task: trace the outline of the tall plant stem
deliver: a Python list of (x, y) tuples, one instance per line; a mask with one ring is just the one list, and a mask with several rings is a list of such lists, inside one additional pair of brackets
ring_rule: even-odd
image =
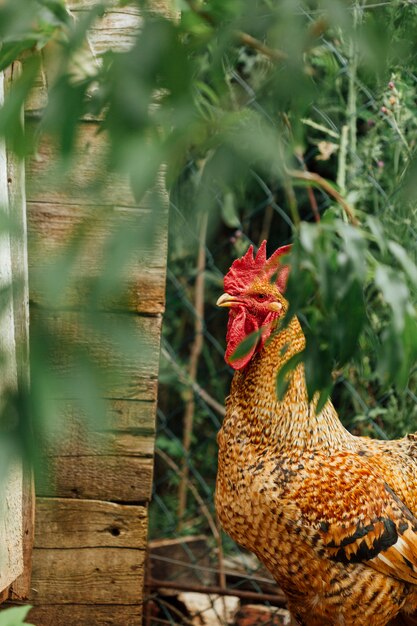
[(357, 28), (360, 18), (360, 7), (356, 0), (353, 11), (353, 36), (350, 41), (349, 48), (349, 71), (347, 111), (348, 140), (349, 146), (350, 178), (354, 179), (356, 167), (354, 161), (356, 157), (357, 147), (357, 91), (356, 87), (358, 62), (358, 53), (356, 40)]
[(287, 170), (287, 175), (311, 185), (316, 186), (324, 190), (327, 194), (335, 199), (342, 207), (350, 223), (355, 226), (359, 226), (360, 224), (358, 219), (356, 216), (353, 208), (343, 197), (326, 179), (315, 173), (306, 171), (292, 170)]
[(348, 141), (349, 127), (346, 123), (341, 130), (338, 165), (337, 180), (336, 182), (339, 188), (342, 196), (346, 195), (346, 165), (347, 151)]
[(188, 373), (191, 384), (187, 391), (185, 407), (183, 418), (183, 457), (181, 467), (181, 476), (178, 491), (178, 530), (182, 529), (184, 516), (186, 511), (187, 495), (189, 480), (189, 457), (192, 439), (195, 407), (195, 403), (193, 385), (196, 381), (199, 361), (203, 346), (204, 316), (204, 300), (205, 274), (206, 260), (205, 249), (208, 219), (208, 213), (204, 212), (201, 218), (197, 259), (197, 273), (195, 285), (194, 307), (195, 311), (194, 334), (194, 339), (191, 345)]

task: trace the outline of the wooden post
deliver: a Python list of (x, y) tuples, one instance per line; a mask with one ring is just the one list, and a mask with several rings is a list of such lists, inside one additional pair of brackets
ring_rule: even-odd
[[(2, 600), (8, 597), (9, 586), (23, 573), (23, 476), (22, 463), (15, 450), (11, 449), (12, 442), (0, 441), (3, 464), (2, 479), (0, 485), (0, 592)], [(0, 353), (2, 360), (2, 367), (0, 379), (0, 410), (5, 411), (5, 395), (17, 389), (17, 373), (15, 329), (12, 288), (13, 279), (12, 274), (12, 251), (9, 233), (3, 233), (0, 237), (0, 289), (6, 289), (6, 302), (2, 304), (2, 311), (0, 317)], [(0, 210), (7, 214), (9, 213), (7, 154), (5, 142), (0, 139)], [(4, 100), (4, 74), (0, 73), (0, 107)]]

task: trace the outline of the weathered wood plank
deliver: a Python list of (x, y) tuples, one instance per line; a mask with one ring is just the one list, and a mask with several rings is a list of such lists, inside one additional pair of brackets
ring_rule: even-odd
[(135, 433), (103, 432), (87, 432), (84, 425), (72, 423), (66, 430), (66, 436), (54, 441), (48, 441), (45, 446), (45, 455), (62, 457), (69, 456), (90, 456), (113, 455), (147, 457), (152, 457), (154, 450), (154, 436), (149, 434), (147, 435), (140, 435)]
[(129, 314), (105, 313), (101, 312), (49, 311), (32, 307), (31, 312), (32, 333), (39, 337), (46, 326), (50, 338), (54, 338), (53, 342), (49, 341), (49, 354), (51, 367), (62, 382), (58, 397), (71, 398), (77, 395), (77, 379), (81, 364), (88, 358), (92, 365), (97, 367), (104, 394), (107, 398), (138, 400), (151, 400), (155, 399), (159, 361), (159, 350), (161, 319), (157, 317), (143, 317)]
[(32, 555), (34, 539), (35, 517), (35, 501), (34, 478), (32, 468), (27, 465), (23, 469), (23, 491), (22, 514), (22, 539), (23, 561), (23, 569), (22, 573), (12, 584), (10, 590), (9, 597), (15, 600), (24, 600), (28, 598), (30, 594), (31, 585), (32, 563)]
[[(76, 59), (81, 67), (76, 68), (77, 74), (84, 64), (92, 67), (99, 64), (101, 55), (109, 50), (120, 52), (129, 50), (135, 44), (136, 36), (142, 25), (142, 19), (141, 14), (137, 7), (129, 6), (122, 6), (115, 0), (106, 3), (107, 9), (102, 17), (97, 19), (90, 29), (88, 36), (88, 45), (84, 45), (83, 58)], [(48, 69), (48, 55), (52, 61), (51, 65), (54, 71), (54, 56), (56, 59), (56, 42), (48, 43), (44, 51), (44, 62), (37, 82), (25, 104), (25, 111), (29, 113), (40, 112), (47, 104), (47, 87), (48, 81), (46, 69)], [(73, 0), (66, 4), (75, 20), (82, 18), (89, 11), (97, 5), (97, 0)], [(173, 10), (172, 3), (168, 0), (159, 0), (149, 4), (146, 10), (172, 18), (179, 14)], [(91, 60), (87, 57), (91, 55)]]
[(69, 437), (73, 427), (77, 432), (80, 428), (86, 433), (104, 433), (108, 431), (122, 433), (133, 433), (143, 435), (151, 435), (155, 433), (156, 400), (148, 401), (126, 400), (122, 399), (104, 400), (104, 413), (96, 416), (93, 420), (81, 410), (76, 400), (66, 399), (56, 403), (59, 413), (55, 421), (57, 425), (57, 437), (61, 436), (65, 438)]
[(36, 491), (39, 496), (54, 496), (68, 498), (107, 500), (117, 502), (144, 502), (150, 500), (152, 488), (153, 464), (153, 458), (118, 456), (108, 456), (57, 457), (50, 457), (43, 459), (42, 465), (36, 478)]
[[(0, 486), (0, 592), (4, 591), (23, 571), (23, 522), (22, 518), (23, 502), (23, 473), (21, 461), (13, 458), (10, 449), (3, 447), (3, 454), (9, 451), (9, 458), (5, 459), (7, 471), (3, 477)], [(0, 353), (2, 361), (2, 376), (0, 382), (0, 402), (4, 403), (6, 394), (15, 391), (17, 387), (17, 374), (16, 351), (12, 288), (12, 266), (10, 237), (8, 233), (2, 233), (0, 240), (0, 288), (6, 290), (5, 297), (0, 315)], [(7, 179), (7, 159), (5, 141), (0, 139), (0, 206), (7, 214), (9, 206)], [(4, 75), (0, 72), (0, 107), (4, 100)], [(7, 288), (10, 291), (7, 298)]]
[(56, 605), (46, 604), (41, 606), (35, 606), (30, 612), (28, 616), (28, 622), (35, 624), (45, 626), (139, 626), (142, 624), (142, 605), (119, 605), (115, 604), (111, 606), (95, 605)]
[(40, 52), (33, 52), (33, 57), (37, 57), (40, 62), (40, 70), (35, 82), (24, 104), (25, 114), (29, 114), (29, 117), (42, 111), (46, 107), (48, 98), (47, 93), (47, 82), (45, 73), (41, 63), (42, 53)]
[(2, 477), (2, 483), (0, 487), (0, 591), (4, 590), (20, 576), (23, 572), (24, 567), (23, 550), (23, 521), (22, 516), (23, 506), (22, 485), (23, 487), (22, 466), (20, 460), (16, 460), (15, 462), (11, 461), (6, 475)]
[[(140, 28), (142, 21), (138, 10), (133, 7), (121, 7), (114, 9), (110, 9), (105, 12), (102, 18), (97, 20), (92, 26), (88, 34), (89, 42), (95, 55), (100, 56), (108, 50), (119, 52), (128, 50), (135, 44), (136, 35)], [(86, 10), (78, 6), (73, 6), (71, 12), (76, 19), (82, 18)]]
[(75, 548), (73, 549), (34, 549), (32, 580), (32, 594), (30, 598), (30, 603), (41, 604), (51, 602), (52, 597), (56, 603), (71, 604), (138, 604), (142, 601), (143, 571), (145, 550), (126, 548)]
[(35, 544), (36, 548), (96, 548), (100, 547), (127, 548), (146, 548), (147, 530), (147, 506), (124, 505), (94, 500), (77, 500), (61, 498), (42, 498), (38, 497), (36, 506), (37, 510)]
[(97, 415), (93, 422), (91, 417), (81, 413), (76, 401), (65, 400), (57, 403), (61, 410), (54, 421), (55, 429), (51, 428), (42, 452), (46, 456), (126, 456), (149, 457), (153, 456), (154, 450), (155, 420), (156, 402), (142, 402), (123, 400), (104, 400), (105, 411), (104, 415)]
[[(82, 204), (133, 207), (137, 207), (137, 203), (133, 196), (127, 177), (116, 172), (109, 173), (107, 165), (107, 158), (109, 147), (106, 132), (100, 132), (101, 126), (96, 122), (81, 122), (79, 128), (75, 149), (77, 157), (73, 167), (63, 179), (59, 168), (60, 162), (57, 146), (49, 136), (42, 136), (35, 157), (27, 161), (26, 168), (26, 176), (28, 181), (27, 196), (28, 201), (41, 203), (46, 202), (53, 204), (62, 203)], [(36, 132), (37, 124), (27, 122), (28, 131)]]
[[(9, 212), (12, 217), (15, 230), (15, 234), (11, 239), (11, 256), (13, 283), (13, 298), (14, 308), (13, 312), (15, 331), (17, 373), (18, 385), (27, 389), (29, 385), (29, 291), (27, 233), (25, 164), (23, 160), (16, 156), (12, 151), (8, 149), (7, 160), (7, 181)], [(21, 75), (21, 63), (15, 62), (9, 68), (5, 75), (6, 82), (5, 87), (7, 92), (12, 89), (13, 83)], [(21, 120), (23, 126), (23, 110)]]
[[(28, 217), (30, 241), (30, 268), (31, 302), (50, 307), (83, 307), (92, 297), (99, 308), (130, 310), (147, 314), (163, 312), (165, 303), (165, 262), (167, 239), (165, 212), (154, 217), (151, 206), (140, 210), (120, 208), (106, 210), (101, 206), (81, 206), (74, 204), (53, 204), (46, 202), (28, 202)], [(71, 257), (71, 265), (67, 274), (63, 275), (59, 293), (50, 294), (47, 280), (50, 268), (68, 253)]]
[[(154, 12), (158, 12), (164, 15), (169, 16), (173, 15), (173, 5), (172, 0), (150, 0), (143, 8), (143, 10), (150, 10)], [(97, 0), (67, 0), (66, 4), (71, 11), (79, 9), (91, 9), (97, 4)], [(120, 0), (105, 0), (105, 5), (111, 10), (127, 13), (137, 11), (134, 7), (128, 6), (121, 6)]]
[[(29, 297), (26, 212), (25, 173), (24, 161), (7, 149), (7, 178), (9, 213), (12, 217), (16, 230), (15, 236), (11, 237), (11, 262), (13, 281), (13, 310), (16, 353), (17, 383), (18, 388), (22, 393), (26, 393), (29, 387)], [(22, 532), (23, 572), (14, 582), (10, 591), (10, 597), (23, 599), (28, 597), (30, 590), (32, 551), (34, 531), (34, 486), (32, 468), (27, 464), (23, 469), (22, 478)], [(12, 89), (13, 83), (21, 74), (21, 66), (20, 62), (14, 62), (5, 73), (5, 91)], [(23, 125), (23, 109), (21, 115), (21, 121)]]

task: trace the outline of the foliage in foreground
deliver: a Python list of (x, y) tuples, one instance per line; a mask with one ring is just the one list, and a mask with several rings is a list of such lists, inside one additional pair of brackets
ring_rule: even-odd
[[(21, 104), (34, 86), (39, 66), (36, 55), (28, 55), (22, 74), (0, 112), (0, 132), (20, 157), (35, 152), (40, 133), (54, 137), (65, 169), (73, 159), (80, 115), (101, 115), (110, 141), (105, 167), (128, 174), (138, 202), (153, 185), (162, 164), (166, 164), (166, 176), (172, 199), (170, 266), (185, 297), (168, 308), (164, 333), (180, 359), (187, 360), (195, 315), (182, 305), (195, 298), (197, 280), (196, 259), (199, 245), (207, 243), (210, 251), (203, 268), (206, 303), (214, 302), (221, 288), (221, 273), (246, 249), (249, 239), (257, 243), (266, 235), (271, 249), (293, 240), (292, 269), (288, 293), (292, 311), (302, 319), (308, 340), (304, 356), (311, 395), (318, 390), (324, 399), (336, 382), (336, 401), (347, 422), (361, 431), (397, 435), (417, 427), (415, 388), (417, 347), (415, 219), (417, 115), (415, 98), (417, 5), (409, 0), (397, 0), (382, 4), (318, 0), (301, 2), (262, 0), (181, 0), (175, 7), (180, 13), (172, 20), (152, 11), (152, 2), (131, 2), (143, 15), (142, 25), (129, 51), (105, 53), (101, 64), (91, 67), (85, 60), (86, 37), (106, 6), (101, 2), (75, 22), (60, 0), (7, 0), (0, 5), (0, 68), (5, 68), (20, 54), (54, 46), (55, 79), (49, 86), (49, 103), (41, 116), (39, 133), (31, 137), (20, 125)], [(42, 346), (49, 344), (44, 335), (32, 338), (35, 347), (33, 369), (46, 375), (33, 380), (32, 392), (43, 431), (56, 414), (45, 398), (56, 381), (45, 366)], [(195, 375), (220, 402), (228, 385), (226, 376), (218, 377), (222, 356), (205, 345)], [(224, 325), (208, 303), (205, 308), (205, 328), (217, 342), (224, 342)], [(46, 280), (58, 286), (76, 252), (70, 249), (61, 263), (49, 269)], [(134, 239), (113, 248), (124, 253), (113, 264), (123, 263), (138, 242)], [(94, 414), (96, 373), (84, 392)], [(165, 438), (162, 444), (179, 461), (184, 448)], [(211, 429), (203, 409), (195, 409), (202, 434)], [(175, 381), (175, 397), (188, 396), (187, 385)], [(164, 368), (165, 379), (175, 379), (171, 368)], [(89, 372), (89, 359), (81, 364)]]
[(0, 626), (31, 626), (25, 619), (31, 608), (30, 606), (21, 606), (19, 607), (14, 607), (4, 610), (0, 614)]

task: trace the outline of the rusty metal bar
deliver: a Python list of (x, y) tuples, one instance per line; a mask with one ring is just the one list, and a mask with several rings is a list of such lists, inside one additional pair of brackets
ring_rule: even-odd
[(154, 579), (150, 578), (146, 581), (145, 586), (151, 589), (172, 589), (180, 591), (188, 591), (207, 594), (214, 594), (222, 596), (228, 595), (237, 597), (242, 599), (269, 602), (279, 607), (287, 607), (286, 597), (283, 593), (269, 594), (255, 592), (233, 588), (224, 588), (220, 586), (210, 585), (200, 585)]

